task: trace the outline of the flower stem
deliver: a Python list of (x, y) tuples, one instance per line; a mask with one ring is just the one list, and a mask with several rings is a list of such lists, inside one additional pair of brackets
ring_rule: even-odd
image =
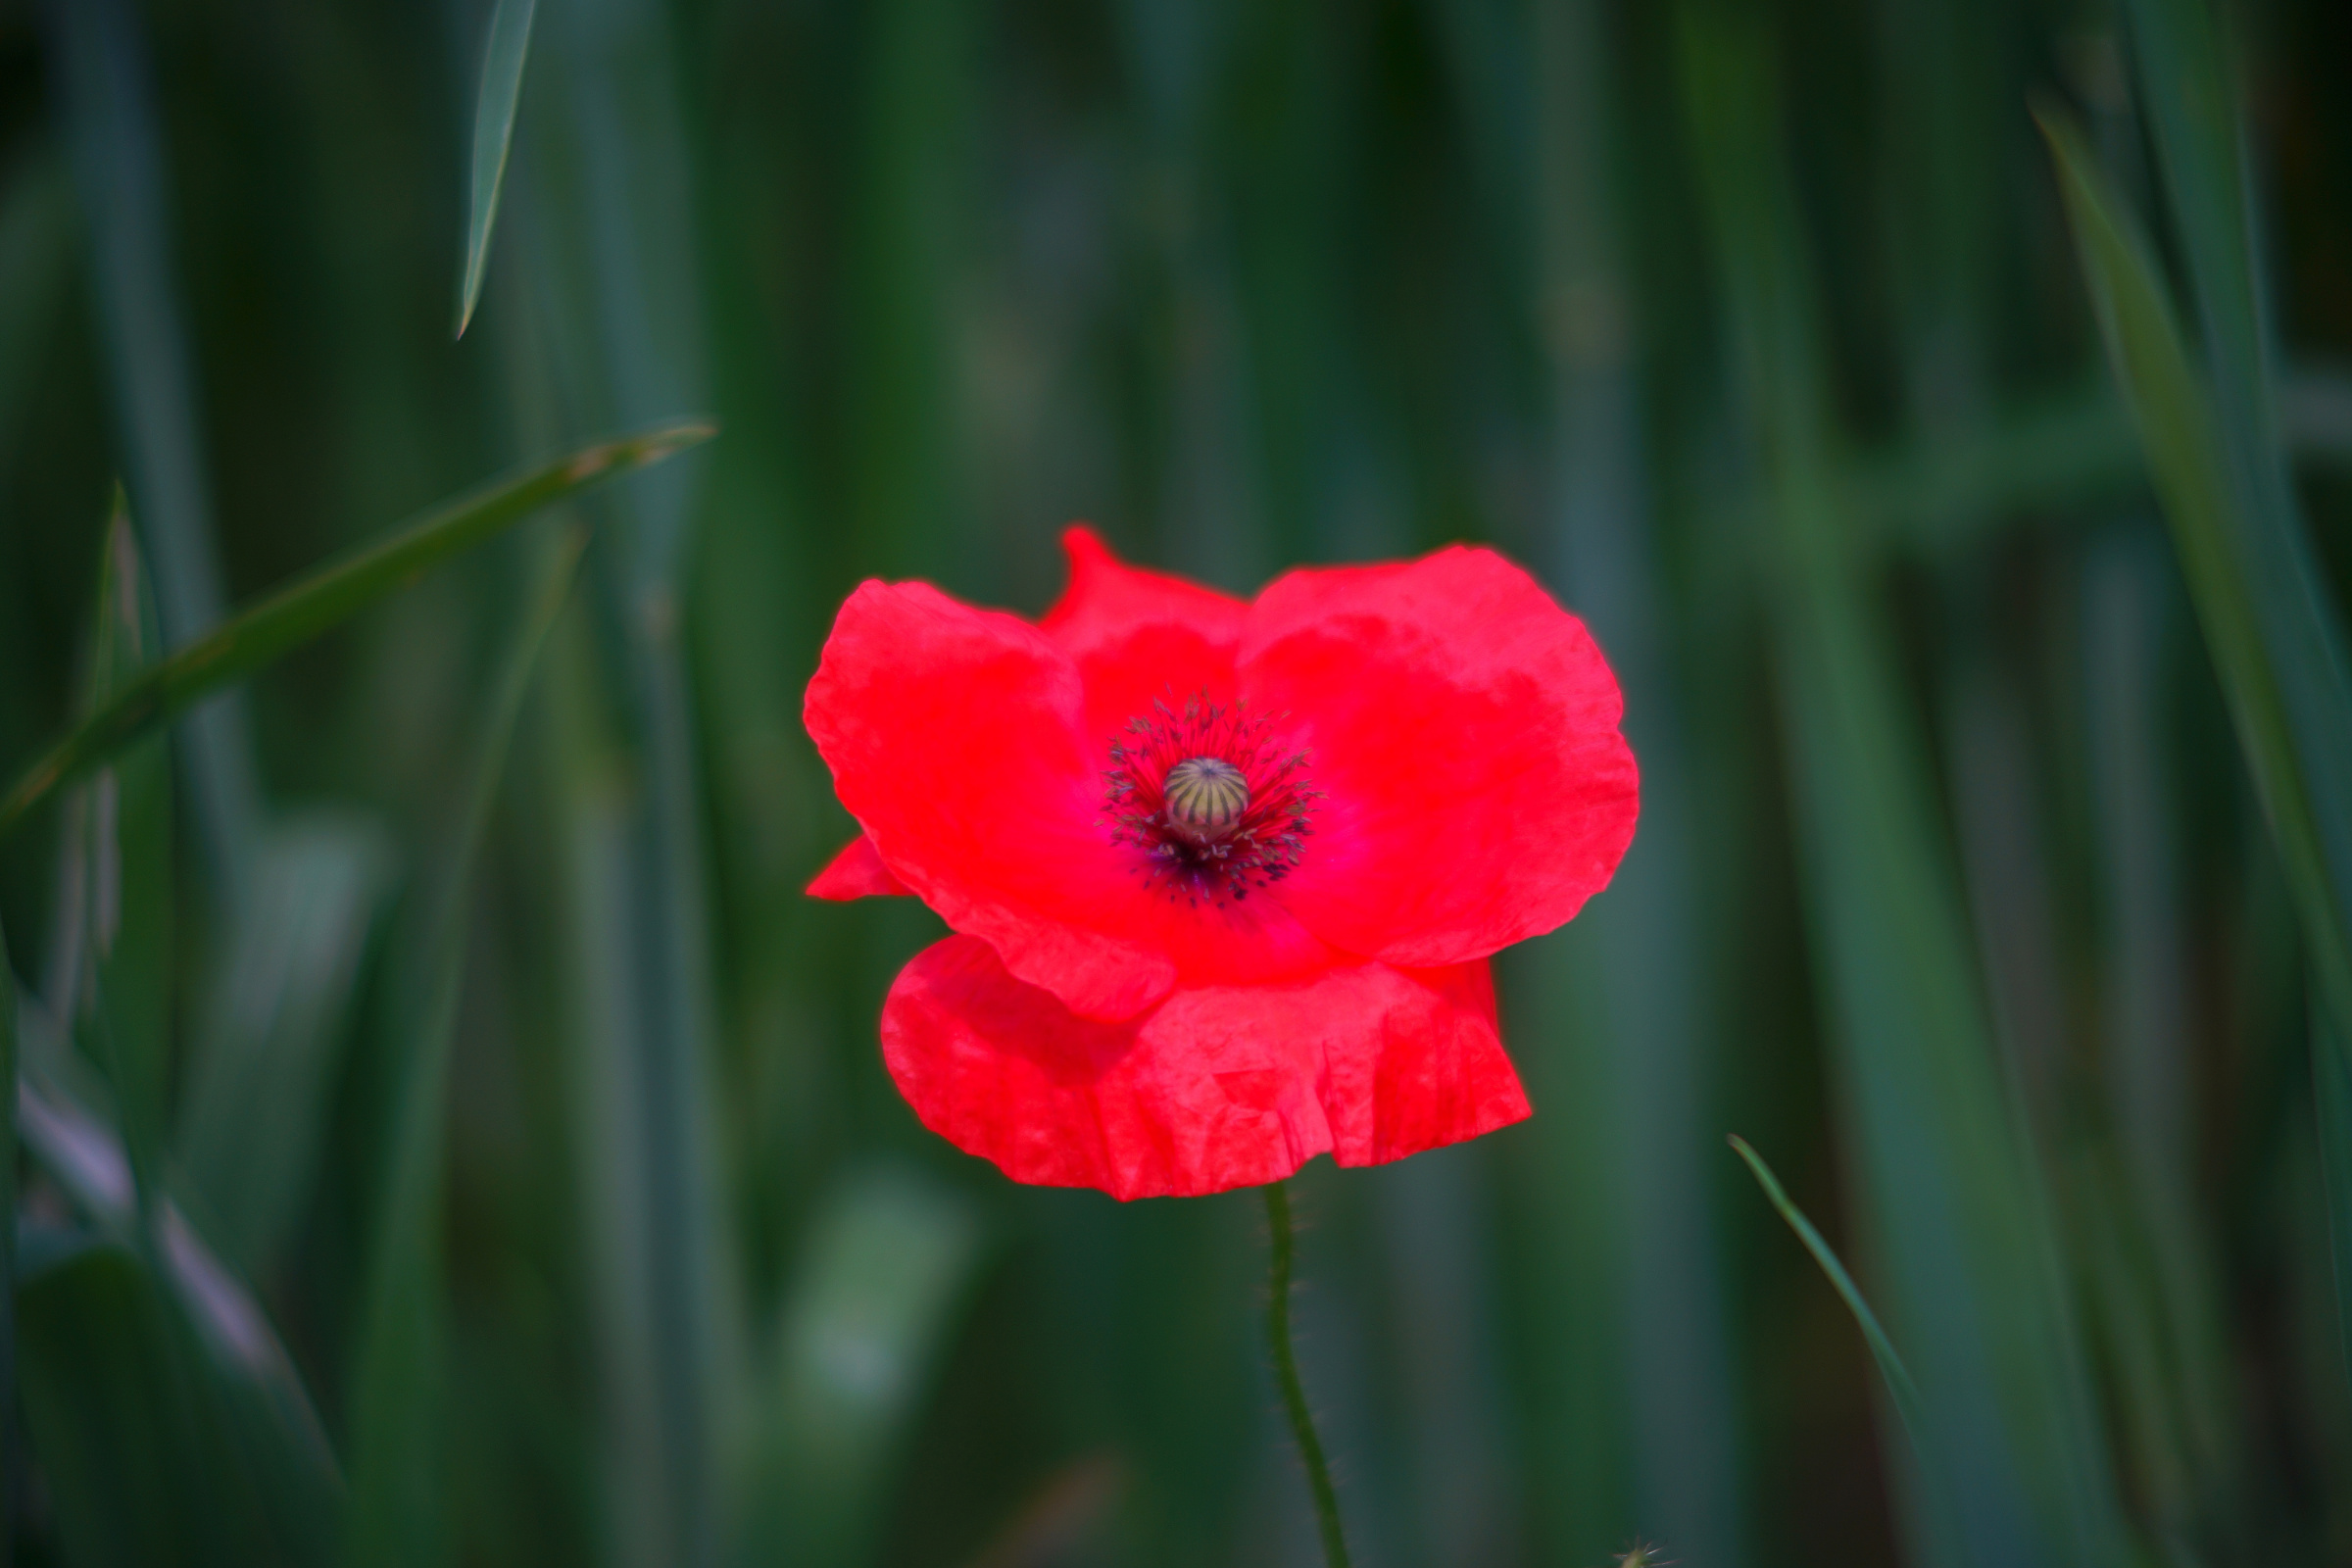
[(1350, 1568), (1335, 1489), (1298, 1369), (1290, 1322), (1294, 1231), (1286, 1185), (1278, 1180), (1263, 1187), (1271, 1243), (1270, 1290), (1267, 1320), (1268, 1338), (1274, 1368), (1295, 1441), (1307, 1475), (1328, 1568)]

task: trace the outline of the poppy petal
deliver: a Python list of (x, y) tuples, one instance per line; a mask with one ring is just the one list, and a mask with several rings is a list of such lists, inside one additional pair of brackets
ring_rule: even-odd
[(1070, 573), (1064, 593), (1039, 624), (1076, 662), (1085, 686), (1086, 733), (1091, 740), (1104, 743), (1117, 736), (1131, 717), (1150, 714), (1154, 700), (1176, 705), (1204, 691), (1212, 702), (1230, 702), (1234, 687), (1234, 660), (1249, 610), (1243, 602), (1180, 579), (1132, 567), (1117, 560), (1089, 527), (1074, 524), (1061, 536)]
[(1263, 711), (1285, 710), (1322, 795), (1306, 852), (1275, 896), (1303, 925), (1332, 946), (1410, 968), (1463, 963), (1565, 923), (1609, 878), (1631, 840), (1638, 810), (1637, 763), (1618, 729), (1622, 696), (1587, 630), (1523, 570), (1488, 550), (1454, 547), (1414, 563), (1294, 572), (1269, 585), (1253, 607), (1239, 667), (1243, 695)]
[(987, 940), (1014, 974), (1050, 989), (1076, 1010), (1095, 1017), (1132, 1017), (1174, 986), (1177, 967), (1164, 952), (1083, 923), (1090, 892), (1120, 886), (1126, 867), (1097, 825), (1102, 785), (1079, 733), (1081, 683), (1069, 659), (1037, 628), (1009, 614), (972, 610), (925, 584), (866, 582), (841, 610), (806, 697), (805, 722), (834, 777), (836, 791), (889, 871), (956, 929)]
[(876, 896), (907, 896), (911, 892), (889, 871), (868, 838), (859, 833), (806, 887), (807, 895), (827, 901), (846, 902)]
[(1113, 1025), (1078, 1017), (1050, 994), (1015, 980), (985, 942), (952, 936), (916, 956), (895, 983), (881, 1019), (885, 1060), (923, 1124), (1022, 1183), (1098, 1188), (1119, 1198), (1200, 1195), (1280, 1179), (1325, 1150), (1345, 1164), (1376, 1163), (1487, 1132), (1526, 1116), (1528, 1105), (1495, 1030), (1492, 989), (1484, 964), (1417, 974), (1370, 963), (1289, 984), (1180, 989), (1149, 1014)]
[(1358, 992), (1377, 994), (1386, 1007), (1379, 1028), (1357, 1031), (1331, 1043), (1323, 1099), (1334, 1136), (1334, 1157), (1343, 1167), (1376, 1164), (1463, 1141), (1525, 1119), (1532, 1113), (1522, 1085), (1501, 1044), (1490, 965), (1483, 959), (1444, 968), (1407, 970), (1375, 963), (1353, 971)]
[(1138, 1014), (1176, 985), (1296, 977), (1339, 961), (1331, 950), (1271, 900), (1199, 907), (1146, 882), (1149, 865), (1135, 847), (1114, 844), (1103, 821), (1106, 751), (1080, 738), (1080, 679), (1069, 657), (1040, 629), (1009, 615), (963, 606), (926, 585), (868, 582), (844, 604), (808, 693), (805, 722), (834, 776), (838, 797), (860, 825), (885, 868), (956, 930), (987, 940), (1020, 979), (1046, 988), (1084, 1016), (1114, 1020)]

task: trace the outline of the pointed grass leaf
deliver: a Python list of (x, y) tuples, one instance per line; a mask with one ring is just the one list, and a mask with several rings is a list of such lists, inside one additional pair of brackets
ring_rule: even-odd
[(551, 540), (531, 600), (506, 650), (474, 750), (460, 824), (420, 949), (422, 959), (415, 993), (423, 998), (401, 1062), (389, 1159), (372, 1236), (352, 1395), (353, 1493), (342, 1560), (416, 1568), (449, 1558), (443, 1456), (447, 1364), (441, 1220), (449, 1066), (466, 950), (467, 913), (473, 877), (511, 742), (543, 649), (569, 595), (587, 538), (575, 527)]
[(491, 237), (503, 189), (537, 0), (497, 0), (492, 16), (474, 117), (469, 213), (454, 337), (463, 337), (477, 305), (485, 273)]
[(1727, 1142), (1745, 1163), (1772, 1205), (1802, 1243), (1848, 1309), (1864, 1337), (1901, 1421), (1915, 1444), (1924, 1430), (1920, 1417), (1920, 1396), (1910, 1373), (1877, 1316), (1828, 1243), (1789, 1198), (1762, 1156), (1739, 1135), (1728, 1135)]
[(495, 483), (432, 510), (379, 543), (362, 548), (312, 571), (208, 634), (154, 663), (25, 770), (0, 802), (0, 837), (6, 836), (44, 796), (205, 697), (246, 676), (409, 583), (433, 566), (589, 484), (655, 464), (716, 433), (711, 424), (687, 419), (581, 449), (556, 462)]

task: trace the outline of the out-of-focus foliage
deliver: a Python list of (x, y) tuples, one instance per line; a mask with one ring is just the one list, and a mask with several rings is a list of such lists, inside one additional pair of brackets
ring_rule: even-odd
[[(1539, 1110), (1523, 1127), (1386, 1169), (1302, 1173), (1301, 1356), (1364, 1563), (1597, 1567), (1643, 1541), (1696, 1564), (2251, 1565), (2352, 1557), (2352, 1395), (2331, 1237), (2352, 1248), (2341, 610), (2352, 561), (2352, 13), (2320, 1), (1383, 0), (1351, 7), (1163, 0), (545, 0), (0, 1), (0, 783), (213, 636), (247, 673), (160, 730), (112, 730), (0, 837), (0, 1054), (17, 1080), (3, 1499), (20, 1562), (1304, 1565), (1315, 1537), (1261, 1352), (1263, 1224), (1253, 1196), (1140, 1203), (1011, 1186), (917, 1128), (879, 1064), (874, 1018), (892, 973), (938, 926), (908, 900), (814, 905), (799, 889), (850, 833), (797, 716), (833, 606), (862, 576), (910, 576), (1033, 612), (1058, 588), (1057, 529), (1084, 516), (1132, 558), (1246, 592), (1284, 566), (1492, 540), (1585, 614), (1621, 676), (1645, 789), (1642, 833), (1611, 890), (1499, 965), (1506, 1031)], [(588, 492), (551, 469), (548, 513), (418, 577), (407, 556), (260, 648), (232, 612), (453, 494), (679, 417), (713, 418), (718, 440)], [(1900, 1421), (1854, 1316), (1724, 1143), (1732, 1132), (1771, 1162), (1908, 1379)]]

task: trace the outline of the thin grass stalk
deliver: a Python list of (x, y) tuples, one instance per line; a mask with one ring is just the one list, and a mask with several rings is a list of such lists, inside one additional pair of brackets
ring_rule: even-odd
[(2138, 530), (2095, 549), (2085, 565), (2081, 616), (2103, 911), (2104, 1069), (2114, 1136), (2116, 1208), (2141, 1262), (2129, 1304), (2153, 1327), (2159, 1418), (2134, 1435), (2144, 1449), (2163, 1448), (2176, 1484), (2150, 1488), (2152, 1509), (2175, 1536), (2217, 1544), (2225, 1538), (2247, 1436), (2231, 1417), (2227, 1314), (2194, 1151), (2201, 1143), (2205, 1118), (2187, 990), (2188, 915), (2180, 866), (2180, 811), (2174, 760), (2161, 709), (2163, 655), (2176, 628), (2178, 591), (2155, 535)]
[(444, 1238), (447, 1098), (474, 879), (510, 745), (546, 642), (567, 599), (587, 538), (576, 525), (549, 541), (529, 599), (504, 651), (475, 745), (456, 832), (420, 947), (421, 1004), (406, 1039), (391, 1133), (391, 1156), (373, 1225), (354, 1371), (351, 1421), (354, 1486), (341, 1557), (355, 1568), (376, 1563), (420, 1568), (454, 1557), (445, 1462), (447, 1368)]
[[(95, 302), (108, 360), (109, 387), (126, 479), (154, 564), (156, 603), (166, 645), (181, 648), (215, 629), (226, 604), (217, 553), (203, 423), (172, 259), (172, 226), (152, 82), (136, 10), (125, 0), (52, 0), (47, 9), (54, 57), (59, 65), (71, 150), (89, 226)], [(263, 808), (243, 699), (230, 695), (193, 719), (183, 753), (195, 822), (214, 893), (234, 908)]]
[[(2262, 278), (2256, 210), (2246, 176), (2247, 133), (2235, 82), (2234, 42), (2205, 0), (2133, 0), (2129, 9), (2141, 98), (2179, 238), (2206, 363), (2200, 444), (2209, 447), (2207, 483), (2219, 492), (2207, 517), (2182, 513), (2181, 478), (2159, 474), (2211, 637), (2217, 575), (2228, 572), (2250, 601), (2247, 627), (2263, 668), (2231, 669), (2227, 679), (2238, 704), (2253, 700), (2246, 687), (2257, 678), (2271, 686), (2276, 735), (2269, 740), (2288, 768), (2262, 778), (2266, 808), (2299, 896), (2319, 988), (2339, 1042), (2352, 1046), (2352, 676), (2341, 620), (2301, 516), (2277, 420), (2277, 334)], [(2093, 215), (2089, 164), (2076, 156), (2068, 193), (2081, 244), (2093, 246), (2092, 224), (2120, 225), (2111, 249), (2145, 252), (2128, 208), (2109, 196), (2104, 220)], [(2144, 422), (2156, 416), (2143, 377), (2126, 374), (2127, 387)], [(2134, 329), (2107, 303), (2101, 315), (2111, 333)], [(2159, 455), (2157, 467), (2185, 460)]]
[[(736, 1466), (729, 1397), (742, 1385), (739, 1282), (721, 1191), (712, 1092), (714, 1010), (695, 724), (685, 673), (680, 584), (698, 506), (700, 471), (678, 471), (611, 496), (614, 548), (591, 565), (590, 615), (556, 655), (561, 707), (559, 783), (571, 877), (576, 1141), (586, 1202), (606, 1483), (599, 1497), (619, 1564), (708, 1564), (722, 1547), (722, 1482)], [(536, 235), (527, 253), (543, 262), (552, 381), (570, 422), (609, 418), (702, 390), (702, 318), (688, 198), (688, 144), (672, 82), (668, 16), (655, 4), (627, 3), (543, 17), (542, 100), (553, 107), (527, 172)]]

